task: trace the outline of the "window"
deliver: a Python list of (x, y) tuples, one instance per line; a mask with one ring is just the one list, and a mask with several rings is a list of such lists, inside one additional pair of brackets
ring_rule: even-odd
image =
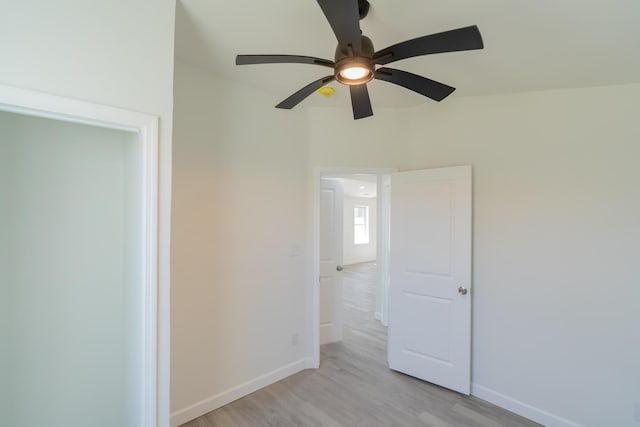
[(370, 239), (369, 234), (369, 206), (354, 206), (354, 245), (369, 244)]

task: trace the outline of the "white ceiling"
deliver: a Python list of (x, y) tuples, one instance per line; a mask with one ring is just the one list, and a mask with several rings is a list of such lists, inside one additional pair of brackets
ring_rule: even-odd
[(329, 175), (323, 175), (323, 179), (333, 179), (341, 181), (343, 183), (344, 195), (348, 197), (367, 198), (375, 198), (377, 194), (377, 175), (359, 174), (349, 174), (345, 175), (339, 174), (331, 174)]
[[(640, 0), (459, 0), (371, 0), (370, 15), (361, 22), (362, 31), (372, 39), (377, 50), (410, 38), (475, 24), (481, 31), (485, 46), (484, 50), (440, 54), (408, 59), (388, 65), (446, 83), (457, 88), (452, 97), (632, 83), (640, 81)], [(330, 69), (313, 65), (281, 64), (235, 66), (235, 54), (298, 54), (332, 59), (336, 44), (335, 37), (315, 0), (180, 0), (178, 4), (176, 35), (176, 55), (179, 60), (209, 70), (218, 75), (274, 94), (274, 105), (308, 83), (331, 73)], [(412, 106), (432, 101), (405, 89), (385, 82), (373, 81), (368, 85), (374, 107)], [(348, 91), (335, 81), (336, 95), (328, 100), (315, 93), (301, 105), (348, 107)]]

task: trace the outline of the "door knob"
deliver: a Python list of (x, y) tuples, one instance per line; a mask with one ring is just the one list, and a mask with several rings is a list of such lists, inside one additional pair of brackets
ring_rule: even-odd
[(340, 272), (341, 271), (343, 271), (343, 266), (341, 265), (337, 265), (336, 270)]
[(468, 292), (467, 288), (461, 286), (458, 288), (458, 292), (463, 295), (466, 295)]

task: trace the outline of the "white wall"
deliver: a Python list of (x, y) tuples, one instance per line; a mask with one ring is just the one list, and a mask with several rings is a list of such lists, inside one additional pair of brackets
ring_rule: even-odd
[[(307, 212), (307, 120), (302, 112), (278, 110), (272, 107), (277, 101), (273, 96), (220, 79), (204, 71), (177, 62), (175, 87), (174, 188), (172, 257), (172, 406), (174, 424), (202, 414), (258, 386), (301, 369), (305, 366), (306, 331), (305, 304), (310, 287), (306, 284)], [(291, 344), (293, 334), (298, 334), (298, 345)]]
[(93, 0), (81, 2), (66, 0), (53, 2), (41, 0), (25, 0), (4, 4), (0, 22), (0, 49), (4, 57), (0, 69), (0, 83), (158, 115), (162, 118), (162, 142), (169, 144), (171, 133), (174, 16), (175, 12), (175, 0), (118, 0), (106, 2)]
[[(377, 209), (376, 198), (359, 198), (344, 196), (343, 245), (343, 264), (346, 265), (364, 262), (376, 261)], [(369, 227), (370, 239), (368, 244), (354, 244), (354, 208), (357, 206), (367, 206), (369, 209)]]
[(94, 426), (140, 426), (143, 411), (142, 344), (142, 273), (138, 260), (141, 246), (141, 146), (135, 133), (0, 112), (0, 157), (5, 163), (0, 170), (0, 182), (5, 183), (0, 194), (0, 299), (5, 305), (0, 330), (0, 375), (4, 397), (0, 404), (0, 425), (18, 427), (45, 425), (85, 426), (89, 418)]
[[(405, 170), (464, 164), (474, 165), (474, 253), (473, 380), (476, 394), (535, 418), (547, 425), (569, 425), (563, 419), (585, 426), (635, 426), (632, 403), (640, 401), (640, 323), (637, 243), (640, 239), (640, 198), (639, 193), (640, 125), (636, 117), (640, 107), (640, 85), (621, 86), (456, 99), (404, 111), (401, 119), (388, 111), (355, 123), (348, 120), (349, 111), (310, 110), (311, 130), (310, 165), (398, 167)], [(326, 122), (334, 123), (335, 135), (329, 140), (323, 130)], [(360, 148), (364, 141), (376, 148), (371, 155)], [(390, 140), (383, 130), (398, 133)]]
[[(168, 306), (169, 231), (171, 155), (174, 19), (175, 15), (175, 0), (143, 0), (85, 1), (63, 0), (54, 2), (42, 0), (25, 0), (17, 2), (4, 2), (0, 16), (0, 51), (3, 55), (0, 70), (0, 84), (25, 88), (156, 115), (160, 116), (160, 213), (159, 275), (161, 283), (160, 306)], [(165, 424), (163, 408), (168, 408), (168, 395), (160, 394), (160, 426)], [(168, 368), (166, 358), (161, 358), (160, 374), (162, 382)], [(161, 331), (168, 328), (168, 319), (162, 318)], [(168, 342), (160, 341), (161, 348), (168, 349)]]
[(412, 120), (434, 114), (428, 122), (432, 138), (412, 136), (410, 159), (438, 155), (426, 164), (412, 160), (403, 167), (409, 168), (450, 164), (473, 163), (475, 168), (474, 241), (474, 383), (581, 424), (627, 426), (638, 425), (632, 421), (632, 404), (640, 399), (640, 330), (632, 325), (640, 325), (640, 290), (637, 273), (640, 206), (638, 159), (640, 155), (640, 130), (636, 112), (640, 110), (640, 85), (466, 99), (451, 106), (453, 110), (440, 114), (415, 110)]
[(309, 119), (309, 168), (320, 167), (329, 167), (360, 168), (364, 170), (372, 168), (393, 168), (405, 161), (408, 155), (408, 147), (406, 143), (406, 136), (412, 132), (409, 126), (414, 126), (406, 117), (407, 109), (389, 109), (375, 108), (374, 117), (354, 121), (351, 108), (319, 108), (307, 107), (305, 111)]

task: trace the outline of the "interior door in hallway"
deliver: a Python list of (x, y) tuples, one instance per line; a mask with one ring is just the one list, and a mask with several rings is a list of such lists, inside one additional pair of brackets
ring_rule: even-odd
[(343, 184), (340, 180), (321, 179), (320, 208), (320, 276), (319, 280), (320, 306), (320, 345), (342, 340), (343, 306), (342, 274), (340, 272), (342, 268), (343, 198)]
[(471, 245), (472, 183), (470, 166), (444, 168), (397, 173), (391, 175), (390, 268), (388, 350), (389, 368), (466, 394), (470, 393), (471, 293)]

